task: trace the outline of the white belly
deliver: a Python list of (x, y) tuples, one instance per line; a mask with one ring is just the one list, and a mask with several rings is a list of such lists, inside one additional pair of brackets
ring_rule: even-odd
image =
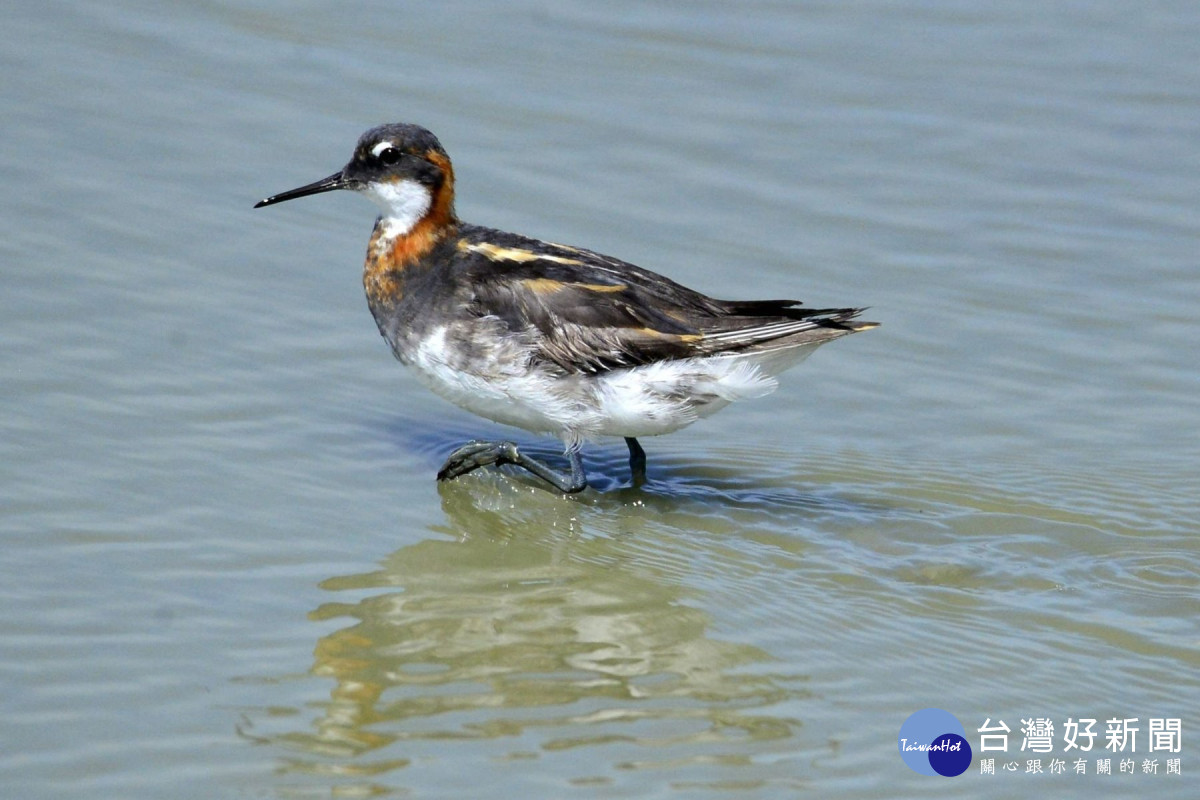
[(569, 442), (579, 442), (597, 436), (651, 436), (673, 432), (740, 399), (765, 395), (776, 388), (777, 383), (770, 373), (800, 361), (813, 347), (797, 348), (785, 358), (733, 355), (674, 360), (591, 375), (560, 376), (546, 369), (533, 368), (515, 351), (501, 355), (512, 355), (469, 365), (447, 351), (445, 329), (438, 328), (422, 341), (409, 362), (427, 387), (456, 405), (485, 418), (531, 431), (554, 433)]

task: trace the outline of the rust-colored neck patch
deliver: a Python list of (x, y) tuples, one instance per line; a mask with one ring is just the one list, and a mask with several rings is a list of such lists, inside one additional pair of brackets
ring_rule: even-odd
[(422, 261), (459, 224), (454, 209), (454, 174), (450, 160), (443, 154), (431, 149), (423, 157), (442, 171), (443, 181), (434, 189), (429, 211), (407, 233), (397, 236), (389, 236), (386, 225), (377, 224), (369, 242), (363, 277), (364, 288), (371, 307), (397, 304), (404, 296), (404, 272)]

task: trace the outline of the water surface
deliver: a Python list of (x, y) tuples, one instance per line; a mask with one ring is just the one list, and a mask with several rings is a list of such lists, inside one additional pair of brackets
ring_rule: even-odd
[[(1182, 776), (1138, 775), (963, 775), (935, 791), (992, 798), (1028, 793), (1189, 797), (1200, 711), (1200, 502), (1196, 252), (1200, 252), (1200, 13), (1193, 4), (1041, 3), (545, 3), (328, 6), (248, 2), (178, 8), (130, 1), (95, 7), (50, 2), (11, 11), (0, 48), (4, 90), (0, 422), (0, 686), (0, 779), (12, 796), (925, 797), (934, 784), (904, 767), (894, 748), (902, 720), (927, 705), (951, 710), (971, 732), (987, 719), (1140, 717), (1182, 718)], [(623, 444), (602, 441), (586, 452), (595, 490), (564, 499), (506, 472), (435, 485), (438, 463), (463, 439), (509, 433), (444, 405), (393, 362), (366, 312), (358, 276), (373, 210), (358, 197), (327, 196), (256, 212), (253, 201), (336, 170), (363, 128), (398, 119), (430, 126), (455, 158), (463, 218), (612, 253), (721, 297), (797, 297), (815, 305), (867, 305), (884, 327), (825, 347), (771, 394), (667, 438), (647, 440), (650, 484), (628, 489)], [(517, 435), (534, 452), (554, 459), (555, 443)]]

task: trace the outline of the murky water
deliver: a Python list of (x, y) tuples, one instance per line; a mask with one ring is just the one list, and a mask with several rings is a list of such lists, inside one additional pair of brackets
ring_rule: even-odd
[[(124, 1), (94, 6), (31, 3), (9, 13), (0, 43), (3, 151), (0, 443), (0, 782), (11, 797), (413, 796), (418, 797), (891, 797), (1050, 794), (1193, 796), (1200, 713), (1200, 358), (1197, 339), (1200, 167), (1200, 12), (1194, 4), (888, 3), (551, 3), (321, 6), (259, 2), (176, 7)], [(563, 499), (510, 474), (485, 473), (439, 487), (432, 474), (456, 443), (502, 430), (442, 404), (392, 361), (365, 309), (358, 274), (373, 210), (359, 198), (330, 196), (253, 212), (254, 200), (333, 172), (363, 128), (393, 119), (420, 122), (437, 132), (456, 162), (463, 218), (616, 254), (721, 297), (797, 296), (815, 305), (865, 304), (884, 327), (825, 347), (767, 398), (742, 404), (675, 436), (646, 440), (651, 483), (630, 490), (620, 441), (587, 449), (595, 491)], [(1005, 719), (1018, 752), (1021, 718), (1140, 718), (1136, 774), (1080, 775), (1058, 740), (1067, 773), (982, 775), (978, 762), (953, 782), (913, 774), (895, 751), (901, 722), (929, 705), (955, 713), (976, 745), (984, 720)], [(1182, 752), (1147, 753), (1150, 718), (1181, 718)], [(533, 451), (554, 459), (555, 443), (518, 436)]]

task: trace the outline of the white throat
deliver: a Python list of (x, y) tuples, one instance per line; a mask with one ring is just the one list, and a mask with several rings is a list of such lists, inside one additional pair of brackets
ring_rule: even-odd
[(390, 239), (408, 234), (413, 228), (429, 211), (432, 201), (432, 195), (428, 188), (412, 180), (405, 179), (392, 182), (369, 182), (362, 192), (382, 209), (382, 221), (385, 238)]

